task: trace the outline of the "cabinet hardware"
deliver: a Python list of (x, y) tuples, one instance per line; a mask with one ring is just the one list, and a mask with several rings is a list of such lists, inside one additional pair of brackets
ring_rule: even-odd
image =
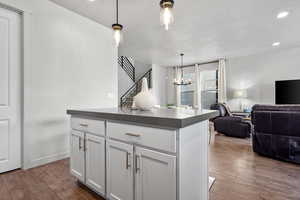
[(129, 169), (131, 167), (131, 163), (129, 159), (129, 158), (131, 154), (128, 152), (126, 152), (126, 169)]
[(97, 144), (101, 144), (101, 142), (90, 139), (87, 139), (87, 141), (92, 142)]
[(88, 127), (88, 124), (80, 124), (80, 126), (84, 127)]
[(82, 139), (83, 138), (79, 137), (79, 150), (83, 149), (82, 148)]
[(84, 142), (84, 151), (87, 151), (87, 139), (85, 139)]
[(137, 174), (140, 170), (140, 156), (136, 155), (135, 158), (135, 166), (136, 172)]
[(130, 133), (126, 133), (125, 135), (135, 137), (141, 137), (141, 135), (139, 134)]

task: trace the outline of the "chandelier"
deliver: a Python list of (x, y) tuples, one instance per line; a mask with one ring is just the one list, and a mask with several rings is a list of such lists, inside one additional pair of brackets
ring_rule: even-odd
[[(180, 78), (176, 77), (174, 81), (174, 85), (178, 86), (182, 86), (191, 85), (192, 83), (191, 79), (187, 80), (184, 80), (183, 64), (183, 58), (184, 54), (182, 53), (180, 54), (181, 58), (181, 66), (179, 70), (179, 67), (176, 67), (176, 72), (179, 72), (177, 71), (181, 70), (181, 73)], [(176, 74), (177, 77), (177, 73)]]

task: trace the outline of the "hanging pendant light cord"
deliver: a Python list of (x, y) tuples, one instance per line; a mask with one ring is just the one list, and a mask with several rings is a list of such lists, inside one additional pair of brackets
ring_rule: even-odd
[(119, 8), (118, 10), (119, 4), (119, 0), (116, 0), (116, 22), (118, 25), (118, 21), (119, 13), (118, 15), (119, 12)]
[(183, 80), (183, 54), (181, 54), (181, 73), (182, 71), (181, 76), (181, 83)]

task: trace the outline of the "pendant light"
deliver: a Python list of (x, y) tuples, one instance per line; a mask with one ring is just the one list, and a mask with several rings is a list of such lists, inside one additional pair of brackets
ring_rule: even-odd
[(167, 30), (169, 29), (170, 23), (171, 25), (174, 21), (173, 10), (172, 12), (174, 5), (174, 1), (172, 0), (161, 0), (160, 3), (161, 10), (160, 15), (160, 19), (161, 23), (165, 28)]
[(122, 40), (122, 32), (123, 26), (117, 22), (119, 21), (118, 17), (119, 19), (119, 0), (116, 0), (116, 22), (117, 23), (113, 24), (112, 23), (113, 35), (117, 48)]
[[(179, 78), (175, 78), (174, 83), (174, 85), (178, 86), (182, 86), (191, 85), (192, 83), (193, 82), (189, 79), (190, 80), (184, 80), (183, 63), (183, 58), (184, 54), (182, 53), (180, 54), (181, 58), (181, 68), (180, 66), (181, 72), (181, 77)], [(179, 69), (178, 66), (176, 71), (180, 70)]]

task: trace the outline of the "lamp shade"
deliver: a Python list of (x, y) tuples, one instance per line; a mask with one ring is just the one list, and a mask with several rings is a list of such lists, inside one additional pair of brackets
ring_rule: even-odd
[(234, 91), (234, 98), (247, 98), (248, 94), (247, 96), (247, 90), (241, 89), (239, 90)]

